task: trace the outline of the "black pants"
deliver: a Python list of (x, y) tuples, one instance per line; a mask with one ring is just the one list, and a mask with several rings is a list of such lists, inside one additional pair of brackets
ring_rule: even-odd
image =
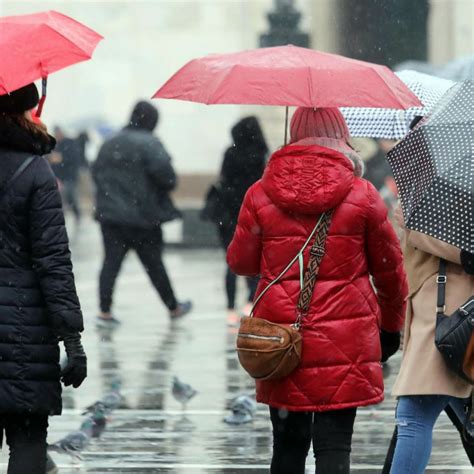
[(273, 455), (271, 467), (271, 474), (305, 474), (305, 463), (312, 441), (314, 454), (316, 459), (317, 474), (350, 474), (350, 457), (353, 429), (357, 409), (347, 409), (316, 413), (306, 412), (292, 412), (270, 408), (271, 419), (273, 426)]
[[(227, 304), (227, 308), (231, 310), (235, 309), (236, 292), (237, 284), (237, 276), (228, 266), (227, 268), (225, 280), (226, 285)], [(246, 280), (248, 290), (248, 294), (247, 301), (251, 303), (254, 299), (259, 279), (247, 277)]]
[[(237, 284), (237, 276), (227, 265), (225, 280), (225, 284), (227, 300), (227, 308), (231, 310), (235, 309), (236, 292)], [(232, 240), (235, 230), (235, 226), (229, 227), (219, 226), (219, 232), (220, 238), (223, 249), (226, 251)], [(254, 299), (259, 279), (257, 277), (253, 278), (246, 278), (246, 280), (248, 291), (248, 302), (252, 302)]]
[(43, 416), (0, 415), (0, 444), (3, 437), (3, 431), (6, 435), (6, 441), (10, 449), (10, 455), (7, 474), (45, 474), (46, 468), (47, 442), (46, 444), (48, 421), (48, 416)]
[(139, 258), (161, 298), (169, 310), (177, 309), (177, 302), (162, 259), (163, 241), (161, 228), (150, 230), (138, 229), (124, 226), (101, 223), (105, 256), (100, 277), (100, 306), (102, 312), (109, 312), (112, 304), (114, 286), (124, 258), (129, 250), (135, 250)]
[(81, 215), (78, 196), (78, 184), (77, 180), (66, 180), (62, 182), (63, 188), (62, 192), (63, 198), (66, 203), (69, 207), (73, 213), (76, 219), (80, 219)]

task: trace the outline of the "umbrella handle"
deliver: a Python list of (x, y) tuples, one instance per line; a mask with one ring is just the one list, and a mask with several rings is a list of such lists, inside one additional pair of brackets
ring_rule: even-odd
[(43, 78), (42, 79), (42, 95), (38, 105), (38, 107), (35, 114), (37, 118), (40, 118), (42, 113), (47, 94), (47, 76)]
[(285, 126), (284, 141), (284, 145), (286, 146), (288, 142), (288, 131), (289, 113), (289, 108), (290, 107), (286, 106), (285, 119)]

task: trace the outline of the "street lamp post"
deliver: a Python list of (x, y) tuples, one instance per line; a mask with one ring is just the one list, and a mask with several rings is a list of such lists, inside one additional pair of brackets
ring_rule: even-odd
[(260, 47), (280, 46), (290, 44), (302, 47), (309, 47), (310, 41), (310, 35), (300, 30), (299, 26), (302, 15), (294, 5), (294, 0), (275, 0), (275, 9), (267, 14), (270, 27), (269, 31), (260, 35)]

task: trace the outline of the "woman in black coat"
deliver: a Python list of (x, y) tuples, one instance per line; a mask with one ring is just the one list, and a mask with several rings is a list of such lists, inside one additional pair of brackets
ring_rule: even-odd
[[(83, 329), (83, 321), (75, 286), (61, 202), (55, 178), (48, 163), (41, 156), (51, 152), (56, 141), (48, 135), (44, 126), (33, 121), (31, 110), (38, 105), (38, 91), (33, 83), (9, 94), (0, 96), (0, 342), (0, 435), (6, 434), (6, 441), (10, 448), (8, 474), (44, 474), (46, 469), (46, 444), (48, 416), (60, 414), (62, 409), (60, 380), (66, 385), (79, 386), (86, 376), (86, 357), (81, 344), (80, 333)], [(69, 362), (61, 374), (59, 363), (59, 340), (64, 343)]]
[[(241, 205), (248, 189), (261, 178), (265, 167), (268, 150), (260, 125), (256, 117), (250, 116), (239, 121), (232, 129), (233, 145), (225, 151), (220, 178), (220, 195), (222, 215), (218, 223), (219, 234), (222, 246), (226, 251), (233, 238)], [(235, 311), (236, 287), (236, 276), (227, 266), (226, 281), (227, 304), (230, 317), (236, 317)], [(253, 278), (247, 278), (248, 294), (248, 304), (252, 302), (256, 291), (257, 279)], [(249, 308), (245, 308), (244, 312), (248, 312)]]

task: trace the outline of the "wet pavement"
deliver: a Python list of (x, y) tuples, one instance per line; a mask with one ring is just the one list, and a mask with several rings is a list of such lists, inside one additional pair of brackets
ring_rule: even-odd
[[(53, 453), (61, 474), (102, 473), (187, 473), (258, 474), (267, 473), (271, 450), (271, 432), (266, 406), (259, 406), (254, 423), (240, 426), (228, 426), (223, 421), (229, 401), (239, 394), (253, 392), (253, 383), (240, 368), (233, 348), (236, 329), (227, 325), (223, 287), (224, 262), (222, 253), (216, 250), (169, 250), (165, 258), (179, 298), (192, 298), (196, 309), (187, 319), (174, 323), (169, 322), (167, 312), (151, 286), (136, 257), (132, 254), (126, 260), (116, 289), (115, 314), (123, 323), (113, 334), (96, 331), (95, 322), (97, 311), (97, 279), (102, 252), (98, 229), (91, 220), (81, 224), (80, 232), (73, 238), (72, 248), (77, 285), (83, 307), (86, 329), (83, 339), (89, 359), (89, 377), (80, 390), (64, 390), (64, 415), (50, 419), (49, 441), (54, 442), (80, 426), (82, 410), (106, 393), (117, 379), (121, 381), (123, 398), (120, 407), (111, 416), (106, 430), (100, 439), (93, 440), (84, 452), (82, 461), (75, 461), (66, 455)], [(382, 405), (359, 410), (353, 442), (352, 471), (359, 473), (380, 473), (393, 428), (394, 400), (389, 395)], [(444, 414), (436, 426), (430, 468), (425, 472), (440, 473), (472, 473), (457, 434)], [(184, 412), (171, 395), (172, 378), (174, 374), (193, 385), (199, 392)], [(386, 369), (387, 391), (391, 387), (400, 361), (397, 355)], [(6, 471), (6, 461), (4, 453), (0, 460), (1, 473)], [(314, 472), (314, 462), (309, 456), (307, 473)]]

